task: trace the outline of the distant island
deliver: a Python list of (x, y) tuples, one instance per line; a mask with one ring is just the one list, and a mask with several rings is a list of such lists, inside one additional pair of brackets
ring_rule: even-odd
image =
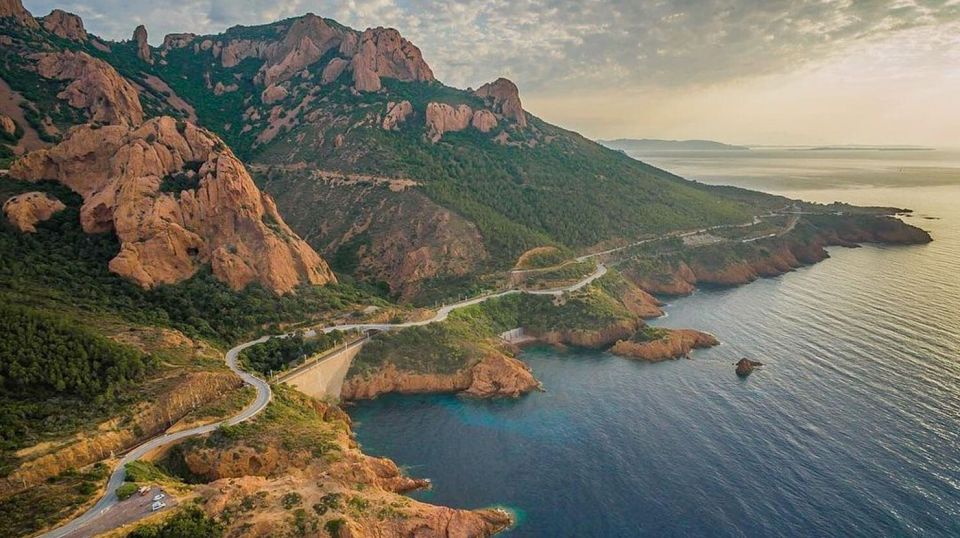
[(597, 142), (612, 149), (627, 151), (659, 151), (682, 150), (749, 150), (749, 147), (733, 145), (707, 140), (672, 140), (650, 139), (615, 139), (613, 140), (598, 140)]

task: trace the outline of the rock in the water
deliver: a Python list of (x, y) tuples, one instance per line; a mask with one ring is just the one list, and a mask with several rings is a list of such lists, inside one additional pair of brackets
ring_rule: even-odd
[(59, 200), (41, 192), (28, 192), (9, 198), (3, 205), (3, 211), (10, 223), (22, 232), (29, 233), (36, 233), (36, 223), (50, 219), (56, 213), (65, 209), (65, 205)]
[(736, 363), (736, 374), (741, 377), (745, 377), (749, 375), (754, 371), (755, 367), (762, 366), (763, 364), (759, 362), (750, 360), (745, 358), (742, 359)]

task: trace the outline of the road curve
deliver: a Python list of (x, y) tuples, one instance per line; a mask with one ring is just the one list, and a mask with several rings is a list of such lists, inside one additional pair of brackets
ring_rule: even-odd
[[(126, 464), (135, 461), (150, 451), (187, 437), (205, 434), (213, 431), (223, 424), (233, 425), (252, 418), (264, 409), (271, 400), (272, 393), (268, 382), (250, 374), (240, 368), (237, 362), (239, 353), (248, 347), (264, 342), (273, 337), (268, 335), (236, 346), (226, 353), (226, 363), (245, 383), (254, 387), (257, 393), (256, 399), (236, 416), (218, 423), (210, 424), (156, 437), (138, 446), (123, 456), (108, 481), (106, 494), (89, 510), (62, 526), (39, 536), (43, 538), (62, 538), (79, 530), (112, 508), (118, 501), (115, 491), (124, 481)], [(433, 317), (425, 320), (395, 324), (343, 324), (308, 330), (304, 334), (309, 337), (321, 332), (360, 330), (378, 330), (385, 331), (434, 323), (446, 320), (453, 311), (496, 298), (518, 293), (527, 293), (535, 295), (557, 295), (582, 289), (608, 272), (606, 265), (599, 262), (594, 272), (576, 283), (565, 287), (541, 290), (527, 290), (515, 289), (484, 295), (442, 306)], [(577, 257), (575, 261), (579, 262), (653, 241), (660, 238), (648, 238), (627, 245)], [(751, 222), (735, 225), (723, 225), (667, 235), (680, 237), (702, 233), (715, 229), (733, 227), (745, 227), (758, 223), (762, 216), (755, 216)], [(794, 228), (798, 219), (794, 218), (783, 231), (771, 235), (783, 235)], [(778, 214), (782, 211), (772, 211), (769, 215)], [(275, 336), (288, 337), (289, 333)], [(746, 242), (766, 237), (741, 241)]]
[(108, 481), (105, 495), (98, 500), (96, 504), (84, 513), (63, 526), (41, 535), (42, 538), (60, 538), (79, 531), (86, 525), (100, 517), (114, 507), (118, 501), (116, 490), (124, 481), (126, 464), (137, 460), (150, 451), (190, 436), (205, 434), (214, 431), (222, 424), (233, 425), (250, 419), (263, 410), (270, 401), (272, 396), (269, 383), (242, 370), (237, 363), (238, 356), (241, 351), (253, 345), (264, 342), (271, 337), (265, 336), (255, 340), (241, 344), (229, 350), (226, 354), (226, 362), (229, 368), (246, 383), (254, 387), (257, 393), (254, 401), (233, 417), (222, 422), (200, 426), (172, 433), (160, 435), (140, 445), (128, 452), (121, 458)]

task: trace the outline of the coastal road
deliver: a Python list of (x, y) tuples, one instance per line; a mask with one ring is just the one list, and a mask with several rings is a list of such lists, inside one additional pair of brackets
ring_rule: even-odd
[(126, 475), (125, 468), (126, 464), (137, 460), (150, 451), (191, 436), (206, 434), (215, 430), (222, 424), (233, 425), (250, 419), (263, 410), (270, 401), (272, 394), (269, 383), (242, 370), (237, 363), (239, 353), (246, 348), (266, 341), (270, 336), (266, 336), (241, 344), (229, 350), (226, 354), (226, 362), (229, 368), (247, 384), (256, 388), (256, 399), (237, 415), (222, 422), (200, 426), (172, 433), (163, 434), (140, 445), (125, 454), (119, 461), (108, 481), (105, 495), (91, 508), (65, 525), (41, 535), (44, 538), (61, 538), (69, 536), (84, 536), (84, 527), (106, 514), (118, 504), (116, 489), (123, 483)]
[[(234, 417), (221, 422), (161, 435), (142, 444), (125, 454), (118, 463), (107, 484), (106, 494), (90, 509), (65, 525), (41, 535), (44, 538), (62, 538), (70, 536), (81, 536), (85, 526), (102, 516), (118, 503), (115, 491), (124, 481), (126, 464), (135, 461), (151, 451), (188, 437), (210, 433), (223, 424), (233, 425), (254, 417), (265, 408), (272, 398), (272, 393), (268, 382), (241, 369), (238, 364), (239, 353), (249, 347), (266, 341), (273, 336), (265, 336), (236, 346), (228, 351), (225, 357), (227, 366), (247, 384), (254, 387), (257, 393), (255, 400)], [(364, 323), (334, 325), (305, 331), (304, 335), (308, 337), (337, 330), (344, 331), (358, 331), (375, 330), (386, 331), (430, 324), (446, 320), (452, 312), (493, 299), (517, 293), (557, 296), (582, 289), (607, 273), (607, 266), (599, 262), (594, 272), (575, 283), (568, 286), (541, 290), (510, 289), (505, 291), (484, 295), (442, 306), (431, 319), (393, 324)], [(575, 258), (578, 262), (662, 239), (658, 237), (641, 240), (624, 246), (582, 256)], [(670, 233), (665, 237), (683, 237), (721, 228), (750, 226), (759, 222), (761, 217), (757, 216), (749, 223), (734, 225), (717, 226), (679, 233)], [(795, 216), (784, 230), (774, 235), (783, 235), (793, 229), (799, 217)], [(290, 337), (290, 333), (275, 336)], [(350, 345), (359, 345), (363, 340)]]

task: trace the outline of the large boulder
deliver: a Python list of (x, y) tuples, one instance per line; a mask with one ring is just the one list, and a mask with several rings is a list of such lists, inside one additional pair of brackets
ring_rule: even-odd
[(89, 125), (73, 128), (60, 145), (31, 153), (16, 162), (10, 170), (11, 177), (32, 181), (56, 179), (82, 196), (81, 223), (87, 233), (115, 232), (121, 244), (120, 252), (109, 264), (110, 269), (146, 288), (187, 279), (206, 263), (211, 265), (214, 276), (238, 290), (255, 281), (278, 293), (289, 292), (301, 283), (320, 284), (336, 281), (327, 264), (283, 222), (272, 199), (257, 188), (244, 166), (216, 135), (190, 124), (166, 116), (149, 120), (138, 128), (116, 125), (97, 128)]
[(382, 128), (386, 130), (394, 130), (398, 129), (400, 124), (404, 123), (409, 116), (413, 111), (412, 103), (405, 100), (400, 102), (387, 102), (387, 111), (381, 124)]
[(517, 86), (511, 81), (505, 78), (498, 78), (497, 80), (483, 85), (474, 92), (478, 96), (486, 100), (492, 107), (494, 111), (515, 122), (518, 127), (523, 128), (527, 126), (527, 122), (525, 113), (522, 107)]
[(426, 112), (426, 125), (428, 138), (433, 142), (439, 141), (444, 133), (461, 131), (470, 126), (473, 116), (473, 111), (468, 105), (462, 104), (455, 107), (446, 103), (438, 103), (432, 102), (427, 105)]
[(37, 233), (36, 224), (49, 219), (58, 212), (63, 210), (66, 206), (59, 200), (41, 192), (30, 192), (10, 197), (3, 205), (3, 212), (10, 223), (22, 232), (31, 233)]
[(50, 14), (42, 18), (42, 25), (48, 31), (62, 38), (77, 41), (87, 41), (88, 37), (80, 17), (74, 14), (58, 9), (54, 9)]
[(43, 78), (70, 81), (69, 85), (57, 96), (75, 108), (86, 109), (90, 115), (90, 120), (97, 123), (116, 124), (135, 126), (143, 122), (144, 115), (137, 90), (110, 65), (84, 52), (63, 51), (56, 53), (43, 53), (38, 56), (37, 71)]
[(326, 85), (331, 83), (337, 80), (343, 72), (350, 64), (347, 60), (340, 58), (333, 58), (324, 68), (321, 75), (321, 84)]
[(14, 120), (8, 116), (0, 114), (0, 132), (6, 135), (11, 136), (15, 135), (17, 128), (17, 126)]
[(486, 109), (481, 109), (474, 112), (471, 123), (472, 126), (480, 132), (487, 133), (496, 128), (497, 124), (496, 116), (490, 111)]

